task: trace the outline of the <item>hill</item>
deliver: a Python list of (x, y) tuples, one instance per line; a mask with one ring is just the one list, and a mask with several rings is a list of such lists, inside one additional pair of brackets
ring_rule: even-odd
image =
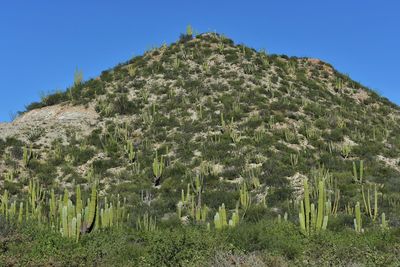
[[(213, 227), (214, 214), (221, 216), (221, 204), (235, 222), (234, 214), (240, 214), (240, 222), (259, 223), (266, 218), (274, 220), (283, 218), (291, 223), (276, 231), (295, 233), (299, 223), (299, 215), (305, 194), (304, 180), (309, 182), (311, 200), (317, 206), (321, 195), (329, 218), (328, 230), (353, 228), (353, 217), (356, 217), (357, 202), (361, 203), (365, 224), (374, 227), (383, 223), (381, 217), (382, 211), (390, 221), (390, 227), (399, 227), (400, 147), (400, 110), (398, 106), (336, 70), (330, 65), (317, 59), (272, 55), (235, 43), (225, 36), (213, 33), (195, 35), (185, 34), (175, 43), (156, 48), (102, 73), (99, 77), (84, 82), (78, 72), (73, 85), (65, 91), (47, 95), (41, 102), (33, 103), (13, 122), (0, 125), (0, 169), (2, 173), (0, 192), (7, 191), (11, 199), (22, 200), (25, 192), (32, 193), (32, 183), (43, 189), (43, 200), (50, 196), (51, 189), (56, 196), (71, 195), (71, 205), (77, 205), (77, 184), (90, 198), (90, 189), (95, 183), (100, 197), (107, 197), (115, 208), (121, 198), (132, 215), (125, 220), (135, 225), (142, 216), (148, 216), (161, 224), (206, 225)], [(282, 264), (287, 260), (299, 259), (301, 253), (292, 255), (284, 249)], [(259, 256), (247, 255), (245, 259), (264, 264)], [(263, 249), (251, 248), (251, 242), (240, 251), (259, 251)], [(242, 244), (245, 233), (235, 233)], [(97, 209), (108, 207), (107, 199)], [(337, 219), (337, 214), (343, 214), (343, 219)], [(318, 188), (323, 180), (324, 190)]]

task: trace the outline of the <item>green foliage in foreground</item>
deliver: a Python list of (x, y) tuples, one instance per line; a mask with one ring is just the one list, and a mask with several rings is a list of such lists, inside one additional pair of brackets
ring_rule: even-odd
[(349, 229), (333, 232), (328, 229), (322, 234), (315, 234), (307, 237), (299, 232), (298, 226), (288, 222), (277, 223), (271, 220), (263, 220), (253, 223), (244, 223), (235, 228), (228, 228), (223, 231), (208, 231), (204, 228), (180, 226), (175, 219), (164, 221), (156, 231), (137, 231), (132, 227), (110, 229), (99, 232), (95, 235), (84, 235), (79, 243), (43, 228), (33, 223), (22, 226), (10, 225), (0, 217), (0, 266), (41, 266), (45, 265), (60, 266), (230, 266), (234, 263), (243, 266), (325, 266), (329, 263), (332, 266), (399, 266), (400, 260), (398, 256), (400, 251), (400, 229), (392, 229), (384, 232), (377, 228), (368, 231), (361, 235)]

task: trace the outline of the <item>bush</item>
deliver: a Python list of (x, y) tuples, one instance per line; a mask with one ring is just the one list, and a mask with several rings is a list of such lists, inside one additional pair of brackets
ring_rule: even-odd
[(166, 230), (159, 232), (151, 233), (148, 237), (148, 254), (149, 258), (145, 260), (149, 265), (154, 266), (194, 266), (198, 264), (203, 263), (212, 255), (216, 249), (222, 247), (219, 244), (218, 239), (204, 230), (200, 229), (184, 227), (172, 230)]

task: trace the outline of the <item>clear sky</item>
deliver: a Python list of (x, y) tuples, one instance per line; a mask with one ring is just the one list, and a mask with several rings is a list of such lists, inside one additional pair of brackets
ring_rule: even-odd
[(100, 0), (66, 0), (62, 1), (46, 0), (25, 1), (19, 0), (7, 0), (0, 2), (0, 121), (9, 121), (11, 114), (24, 109), (25, 105), (40, 99), (40, 93), (63, 89), (72, 84), (74, 71), (77, 67), (82, 70), (86, 79), (97, 76), (100, 72), (143, 52), (154, 45), (176, 41), (180, 33), (184, 32), (187, 24), (191, 24), (197, 32), (216, 31), (226, 35), (238, 43), (242, 43), (257, 49), (265, 48), (269, 53), (286, 54), (292, 56), (306, 56), (319, 58), (330, 63), (340, 71), (349, 74), (352, 78), (377, 91), (400, 105), (400, 0), (353, 1), (345, 0), (328, 1), (314, 0), (247, 1), (203, 0), (199, 1), (149, 0), (144, 1)]

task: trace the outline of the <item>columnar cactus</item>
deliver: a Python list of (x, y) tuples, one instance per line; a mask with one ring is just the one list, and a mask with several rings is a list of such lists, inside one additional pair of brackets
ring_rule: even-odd
[(381, 218), (381, 227), (383, 230), (387, 230), (389, 228), (388, 221), (387, 222), (385, 213), (382, 213)]
[(126, 155), (127, 155), (129, 162), (133, 163), (136, 157), (136, 151), (135, 151), (133, 142), (129, 140), (124, 147)]
[(364, 169), (364, 162), (362, 159), (359, 164), (359, 173), (357, 170), (357, 166), (355, 162), (353, 162), (353, 177), (354, 181), (362, 184), (363, 183)]
[(218, 212), (215, 214), (214, 219), (214, 225), (217, 230), (220, 230), (228, 226), (226, 211), (224, 203), (219, 207), (219, 208)]
[(377, 186), (375, 183), (374, 188), (374, 208), (372, 209), (370, 197), (370, 190), (368, 187), (367, 191), (367, 195), (365, 195), (364, 188), (363, 184), (362, 186), (362, 194), (365, 210), (365, 211), (370, 218), (374, 221), (377, 219), (378, 215), (378, 195)]
[(153, 161), (152, 168), (153, 168), (153, 172), (155, 179), (155, 185), (159, 185), (161, 177), (163, 173), (165, 165), (163, 156), (159, 157), (161, 158), (159, 159), (156, 153), (156, 156)]
[(156, 223), (156, 219), (151, 217), (147, 211), (143, 216), (138, 218), (137, 221), (136, 226), (137, 224), (137, 229), (140, 231), (151, 232), (156, 230), (157, 228)]
[(236, 227), (239, 223), (240, 219), (239, 215), (239, 211), (237, 207), (234, 212), (233, 211), (232, 216), (230, 220), (229, 221), (229, 226), (232, 227)]
[(97, 185), (93, 184), (91, 193), (90, 204), (89, 202), (87, 217), (86, 226), (89, 231), (93, 228), (94, 225), (93, 224), (95, 220), (97, 207), (97, 191), (96, 186)]
[(240, 205), (243, 210), (243, 216), (244, 216), (251, 204), (251, 198), (249, 190), (248, 190), (246, 182), (243, 182), (240, 187), (239, 191), (240, 195)]
[(77, 185), (76, 188), (76, 195), (75, 193), (76, 201), (76, 214), (82, 214), (83, 203), (82, 201), (81, 194), (81, 190), (79, 185)]
[(299, 217), (301, 231), (306, 235), (310, 235), (311, 232), (318, 232), (327, 228), (328, 220), (328, 213), (326, 208), (325, 195), (325, 181), (319, 181), (318, 186), (318, 197), (317, 210), (313, 202), (310, 205), (309, 193), (309, 189), (307, 179), (304, 182), (304, 200), (301, 201)]
[(24, 167), (28, 167), (30, 162), (33, 157), (32, 147), (32, 143), (29, 149), (25, 147), (23, 149), (23, 161)]
[(360, 233), (363, 232), (362, 223), (361, 213), (360, 204), (361, 203), (357, 202), (355, 208), (355, 214), (354, 225), (355, 231)]

